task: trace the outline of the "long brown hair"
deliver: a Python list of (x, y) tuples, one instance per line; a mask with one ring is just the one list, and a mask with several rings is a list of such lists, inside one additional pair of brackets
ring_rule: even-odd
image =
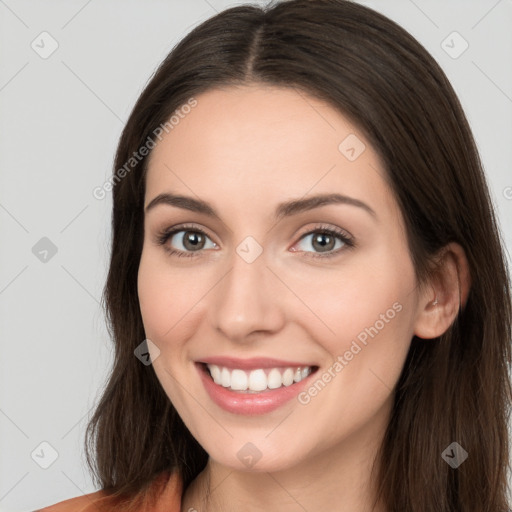
[[(503, 243), (476, 146), (468, 122), (450, 83), (438, 64), (410, 34), (385, 16), (348, 0), (287, 0), (263, 6), (249, 5), (228, 8), (194, 28), (166, 57), (138, 99), (121, 136), (116, 155), (113, 188), (112, 243), (110, 266), (103, 297), (115, 350), (114, 366), (86, 433), (86, 456), (97, 483), (104, 489), (136, 501), (161, 471), (178, 471), (186, 487), (206, 465), (208, 455), (187, 430), (156, 377), (152, 365), (144, 366), (134, 355), (134, 350), (145, 338), (137, 292), (137, 275), (143, 242), (145, 179), (147, 156), (131, 163), (127, 173), (118, 173), (130, 159), (180, 107), (207, 90), (218, 87), (259, 83), (293, 88), (326, 101), (357, 125), (381, 157), (388, 179), (405, 219), (408, 244), (419, 284), (427, 280), (433, 256), (449, 242), (456, 242), (464, 248), (472, 275), (469, 296), (450, 328), (442, 336), (427, 342), (414, 337), (396, 388), (394, 407), (379, 455), (381, 471), (376, 475), (379, 494), (390, 511), (411, 512), (506, 512), (509, 459), (508, 418), (512, 394), (508, 368), (511, 363), (511, 300), (509, 275), (504, 256)], [(456, 470), (449, 466), (440, 454), (455, 440), (468, 452), (468, 458)]]

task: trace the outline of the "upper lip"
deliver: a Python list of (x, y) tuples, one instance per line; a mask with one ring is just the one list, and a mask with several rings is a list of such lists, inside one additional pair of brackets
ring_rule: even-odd
[(276, 359), (274, 358), (258, 357), (243, 359), (231, 357), (214, 356), (198, 360), (199, 363), (212, 364), (219, 366), (230, 368), (247, 370), (280, 367), (311, 367), (316, 366), (309, 363)]

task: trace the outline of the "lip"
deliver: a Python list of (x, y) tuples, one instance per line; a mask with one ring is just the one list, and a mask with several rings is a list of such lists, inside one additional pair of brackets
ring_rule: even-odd
[(210, 357), (196, 361), (199, 363), (213, 364), (232, 369), (237, 369), (248, 370), (286, 367), (298, 367), (317, 366), (315, 364), (293, 361), (281, 360), (273, 358), (258, 357), (243, 359), (231, 357)]
[[(273, 411), (280, 407), (294, 398), (309, 384), (312, 378), (318, 372), (318, 366), (314, 365), (297, 364), (269, 359), (264, 359), (268, 364), (272, 360), (272, 367), (284, 366), (314, 366), (314, 369), (310, 375), (299, 382), (295, 382), (289, 386), (283, 386), (279, 388), (258, 393), (245, 393), (231, 390), (215, 383), (211, 377), (207, 368), (205, 362), (196, 362), (195, 365), (205, 388), (212, 401), (221, 408), (230, 413), (248, 416), (262, 415)], [(233, 366), (233, 368), (248, 369), (267, 368), (270, 366), (254, 366), (255, 359), (245, 359), (246, 366)], [(228, 358), (208, 358), (208, 364), (218, 364), (222, 367)], [(229, 358), (235, 361), (239, 364), (240, 360)], [(216, 362), (212, 360), (223, 361), (222, 363)], [(278, 366), (275, 362), (279, 362)]]

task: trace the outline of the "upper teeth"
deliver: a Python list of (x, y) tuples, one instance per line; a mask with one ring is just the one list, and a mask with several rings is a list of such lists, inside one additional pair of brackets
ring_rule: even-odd
[(209, 370), (215, 383), (234, 390), (245, 391), (243, 390), (256, 391), (262, 391), (266, 389), (275, 389), (283, 386), (289, 386), (294, 382), (298, 382), (307, 377), (312, 371), (311, 367), (295, 368), (290, 367), (282, 370), (277, 368), (267, 369), (257, 369), (249, 372), (239, 369), (230, 369), (212, 364), (206, 364)]

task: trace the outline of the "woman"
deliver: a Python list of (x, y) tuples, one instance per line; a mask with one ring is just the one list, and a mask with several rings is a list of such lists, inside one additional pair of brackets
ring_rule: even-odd
[(506, 367), (511, 363), (511, 309), (509, 280), (499, 231), (479, 157), (465, 115), (444, 73), (420, 44), (395, 23), (368, 8), (343, 0), (291, 0), (266, 7), (244, 6), (227, 9), (197, 27), (173, 49), (140, 96), (119, 142), (113, 178), (113, 246), (104, 296), (116, 350), (115, 367), (88, 430), (88, 460), (102, 490), (46, 508), (45, 512), (109, 510), (138, 511), (322, 510), (439, 512), (507, 511), (508, 420), (511, 389)]

